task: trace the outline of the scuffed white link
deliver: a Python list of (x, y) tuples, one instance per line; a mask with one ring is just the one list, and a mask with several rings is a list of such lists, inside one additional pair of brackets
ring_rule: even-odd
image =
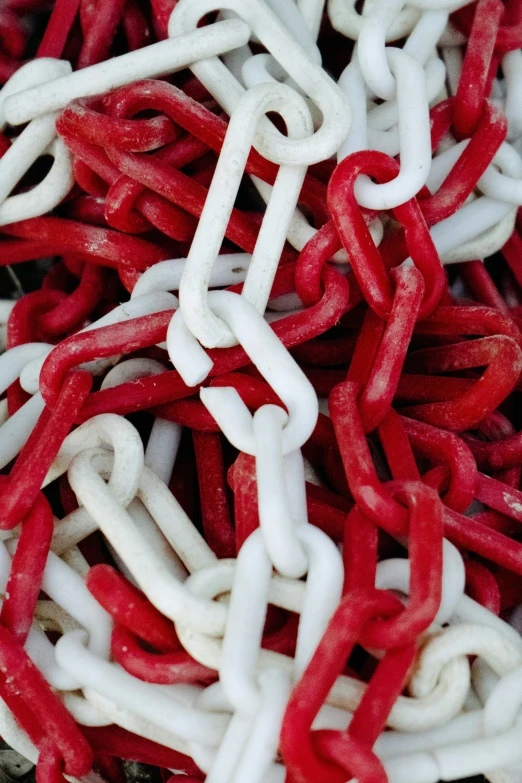
[[(317, 105), (325, 118), (318, 131), (304, 140), (292, 140), (281, 135), (270, 123), (260, 123), (260, 130), (255, 137), (255, 145), (259, 152), (269, 159), (279, 164), (308, 165), (326, 159), (334, 154), (349, 131), (350, 121), (349, 105), (342, 93), (326, 73), (309, 56), (299, 45), (284, 25), (265, 3), (260, 0), (221, 0), (220, 8), (234, 11), (247, 22), (253, 32), (299, 86)], [(193, 61), (191, 70), (231, 116), (244, 91), (242, 85), (216, 57), (210, 57), (198, 62)], [(169, 35), (176, 36), (194, 30), (202, 16), (215, 9), (212, 0), (181, 0), (175, 7), (169, 22)]]
[(377, 185), (371, 182), (368, 177), (362, 176), (357, 179), (354, 190), (358, 203), (369, 209), (385, 210), (398, 206), (416, 195), (426, 182), (431, 166), (431, 150), (429, 109), (424, 68), (412, 57), (399, 49), (386, 48), (386, 59), (397, 78), (397, 88), (390, 97), (397, 97), (397, 105), (399, 116), (399, 130), (401, 161), (400, 173), (395, 179), (388, 183)]
[[(54, 209), (65, 197), (74, 183), (72, 171), (72, 156), (63, 142), (57, 138), (55, 122), (58, 115), (51, 111), (32, 120), (13, 141), (0, 160), (0, 226), (39, 216)], [(22, 89), (44, 89), (43, 84), (65, 75), (70, 75), (72, 69), (69, 63), (54, 58), (43, 58), (26, 63), (12, 76), (0, 91), (0, 130), (4, 130), (9, 121), (7, 117), (6, 106)], [(41, 182), (29, 190), (15, 195), (9, 195), (37, 159), (46, 153), (51, 155), (54, 160), (50, 170)]]
[[(192, 333), (207, 347), (225, 347), (235, 344), (236, 340), (224, 323), (213, 315), (206, 301), (213, 266), (219, 258), (219, 253), (241, 181), (259, 119), (268, 111), (278, 111), (286, 122), (290, 139), (304, 138), (312, 132), (312, 125), (308, 110), (301, 97), (287, 86), (278, 84), (263, 84), (248, 90), (238, 103), (231, 117), (214, 175), (182, 275), (179, 292), (181, 308), (185, 322)], [(306, 171), (303, 166), (280, 166), (271, 194), (248, 269), (242, 295), (262, 313), (265, 309), (286, 237), (289, 223), (297, 202)]]
[[(63, 109), (70, 102), (76, 99), (100, 94), (141, 79), (158, 77), (171, 74), (184, 68), (191, 63), (223, 53), (247, 42), (249, 34), (248, 26), (240, 20), (231, 20), (214, 24), (177, 37), (173, 40), (162, 41), (51, 80), (46, 77), (42, 86), (19, 90), (4, 101), (3, 110), (8, 123), (16, 125), (26, 122), (40, 115)], [(38, 67), (40, 60), (35, 60), (33, 64)], [(64, 67), (70, 67), (68, 63), (64, 63)]]

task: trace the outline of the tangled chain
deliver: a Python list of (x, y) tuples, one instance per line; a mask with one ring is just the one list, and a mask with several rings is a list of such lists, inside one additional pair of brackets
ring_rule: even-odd
[(124, 783), (123, 759), (150, 764), (169, 783), (435, 783), (482, 774), (492, 783), (517, 783), (522, 773), (522, 420), (519, 414), (522, 368), (522, 0), (221, 0), (3, 0), (0, 20), (0, 265), (45, 264), (43, 284), (15, 301), (0, 300), (0, 664), (0, 736), (36, 766), (37, 783)]

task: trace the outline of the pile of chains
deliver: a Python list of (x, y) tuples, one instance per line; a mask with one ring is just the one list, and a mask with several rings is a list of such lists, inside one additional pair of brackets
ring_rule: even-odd
[(517, 783), (522, 777), (522, 259), (522, 79), (522, 0), (503, 0), (66, 0), (1, 0), (0, 22), (0, 266), (47, 270), (39, 289), (0, 304), (0, 638), (0, 737), (35, 766), (37, 783), (124, 783), (126, 762), (146, 763), (166, 783), (434, 783), (483, 774), (492, 783)]

